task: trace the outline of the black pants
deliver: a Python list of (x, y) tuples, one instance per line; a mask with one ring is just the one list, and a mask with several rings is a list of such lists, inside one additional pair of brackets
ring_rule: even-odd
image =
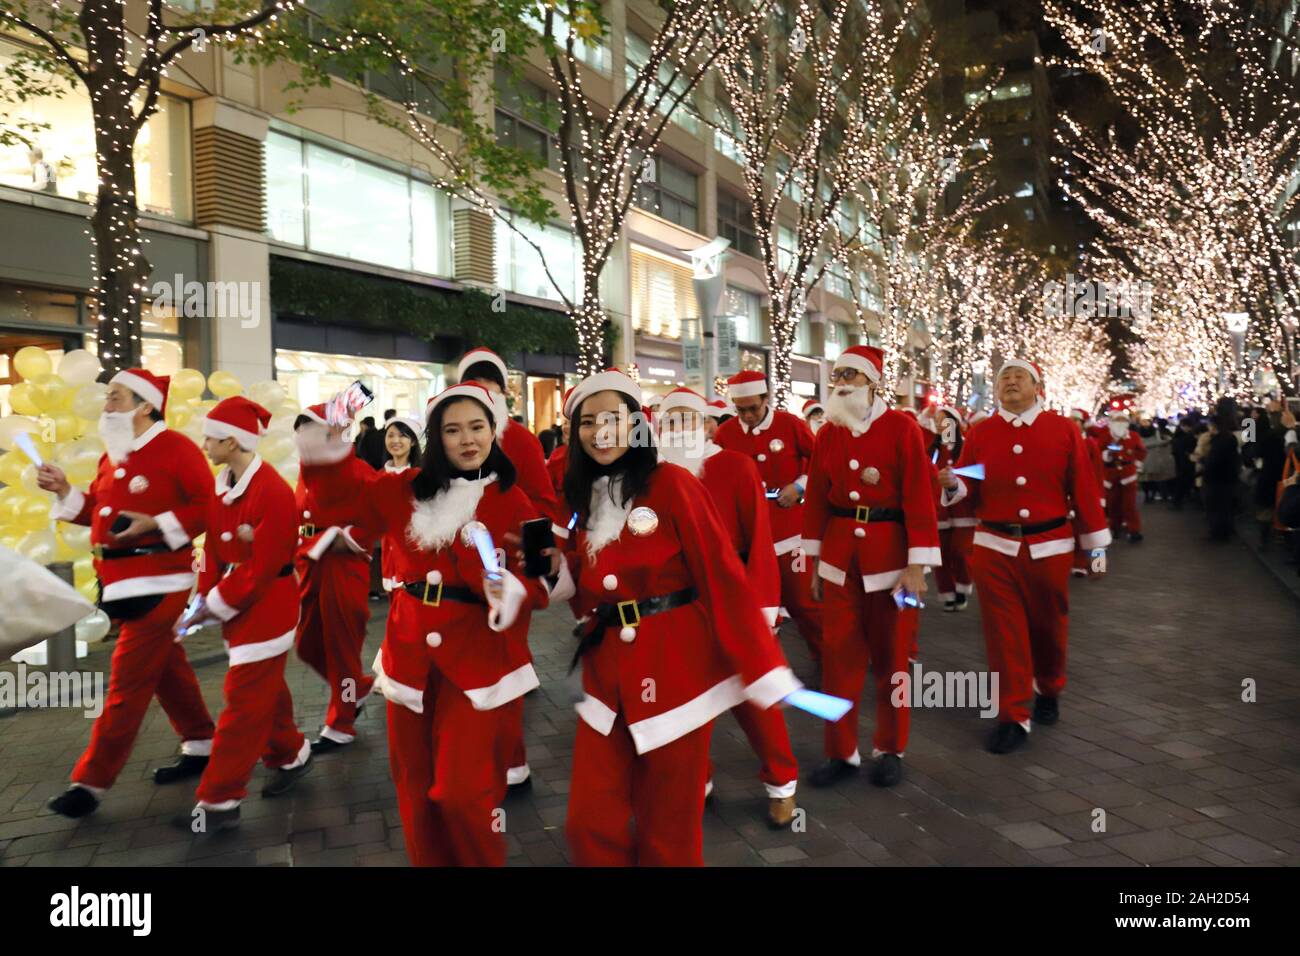
[(1203, 482), (1202, 489), (1211, 540), (1224, 541), (1229, 539), (1232, 535), (1236, 506), (1236, 482), (1217, 483)]

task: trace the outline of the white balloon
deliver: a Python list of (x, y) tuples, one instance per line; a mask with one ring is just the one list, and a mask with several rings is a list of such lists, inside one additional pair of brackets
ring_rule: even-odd
[(94, 381), (101, 371), (102, 367), (97, 357), (85, 349), (77, 349), (65, 353), (58, 366), (58, 374), (66, 383), (74, 388), (89, 384)]
[(26, 431), (35, 438), (39, 438), (41, 431), (40, 423), (37, 419), (27, 416), (15, 415), (0, 418), (0, 449), (9, 450), (13, 448), (13, 436), (20, 431)]
[(102, 641), (109, 632), (111, 625), (110, 620), (103, 610), (97, 608), (89, 615), (76, 623), (75, 628), (75, 634), (76, 640), (88, 643), (96, 643)]

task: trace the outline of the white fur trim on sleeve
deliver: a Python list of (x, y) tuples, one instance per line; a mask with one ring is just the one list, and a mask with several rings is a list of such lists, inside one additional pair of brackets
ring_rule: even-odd
[(779, 613), (779, 607), (763, 607), (761, 610), (769, 627), (775, 628), (776, 626)]
[(334, 540), (338, 535), (341, 529), (336, 526), (332, 526), (320, 533), (314, 545), (307, 553), (307, 557), (314, 561), (319, 561), (325, 552), (331, 547)]
[(1090, 550), (1104, 548), (1108, 547), (1112, 542), (1112, 536), (1109, 529), (1104, 528), (1098, 531), (1081, 534), (1078, 538), (1079, 547), (1085, 550)]
[(212, 588), (205, 596), (205, 602), (215, 615), (224, 622), (229, 621), (237, 615), (239, 611), (227, 603), (222, 596), (218, 586)]
[(326, 427), (305, 425), (296, 432), (294, 437), (299, 453), (300, 462), (304, 464), (332, 464), (340, 462), (347, 458), (353, 451), (353, 445), (341, 438), (333, 438)]
[(916, 547), (908, 549), (908, 564), (915, 565), (922, 565), (930, 567), (939, 566), (943, 564), (941, 549), (937, 547)]
[(85, 494), (76, 487), (72, 487), (66, 497), (56, 500), (50, 511), (50, 516), (53, 518), (68, 521), (75, 519), (85, 505)]
[(959, 477), (956, 479), (959, 486), (955, 489), (944, 488), (941, 497), (941, 505), (947, 507), (952, 505), (960, 501), (966, 497), (968, 493), (968, 489), (964, 481)]
[[(554, 587), (550, 587), (549, 600), (553, 602), (568, 600), (576, 595), (576, 585), (566, 562), (561, 562), (561, 568), (557, 582)], [(543, 578), (544, 584), (547, 579)]]
[(355, 553), (369, 556), (369, 553), (353, 539), (351, 532), (354, 526), (349, 525), (340, 529), (340, 532), (349, 548)]
[(789, 667), (783, 666), (771, 670), (744, 689), (745, 697), (763, 710), (769, 708), (803, 686)]
[(499, 632), (506, 630), (515, 622), (527, 593), (522, 583), (509, 571), (503, 571), (503, 598), (499, 604), (488, 598), (490, 608), (488, 618), (490, 628), (494, 631)]
[(177, 550), (190, 543), (190, 537), (173, 512), (169, 511), (154, 516), (166, 544), (173, 550)]

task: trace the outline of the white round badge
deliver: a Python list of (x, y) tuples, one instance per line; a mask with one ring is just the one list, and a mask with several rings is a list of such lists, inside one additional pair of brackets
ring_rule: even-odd
[(142, 475), (136, 475), (130, 479), (128, 486), (131, 493), (137, 494), (141, 494), (147, 491), (150, 486), (146, 477)]
[(626, 524), (633, 534), (639, 536), (646, 536), (651, 534), (657, 529), (659, 521), (657, 514), (652, 508), (642, 506), (632, 510), (628, 517)]
[(780, 439), (772, 439), (769, 444), (770, 451), (776, 454), (781, 452), (784, 448), (784, 442)]
[(863, 470), (862, 475), (863, 481), (869, 484), (874, 485), (878, 483), (880, 479), (880, 472), (875, 467), (869, 466)]

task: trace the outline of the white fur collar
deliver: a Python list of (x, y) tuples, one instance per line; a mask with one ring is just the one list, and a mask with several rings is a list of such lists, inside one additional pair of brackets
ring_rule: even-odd
[(452, 478), (448, 488), (425, 500), (416, 500), (406, 533), (408, 541), (430, 552), (440, 550), (454, 540), (461, 527), (472, 520), (487, 485), (497, 478), (493, 472), (481, 479)]
[(618, 477), (612, 489), (610, 476), (600, 476), (593, 482), (585, 542), (588, 557), (594, 563), (597, 554), (604, 546), (618, 539), (632, 509), (632, 501), (623, 506), (613, 499), (621, 497), (622, 476)]

